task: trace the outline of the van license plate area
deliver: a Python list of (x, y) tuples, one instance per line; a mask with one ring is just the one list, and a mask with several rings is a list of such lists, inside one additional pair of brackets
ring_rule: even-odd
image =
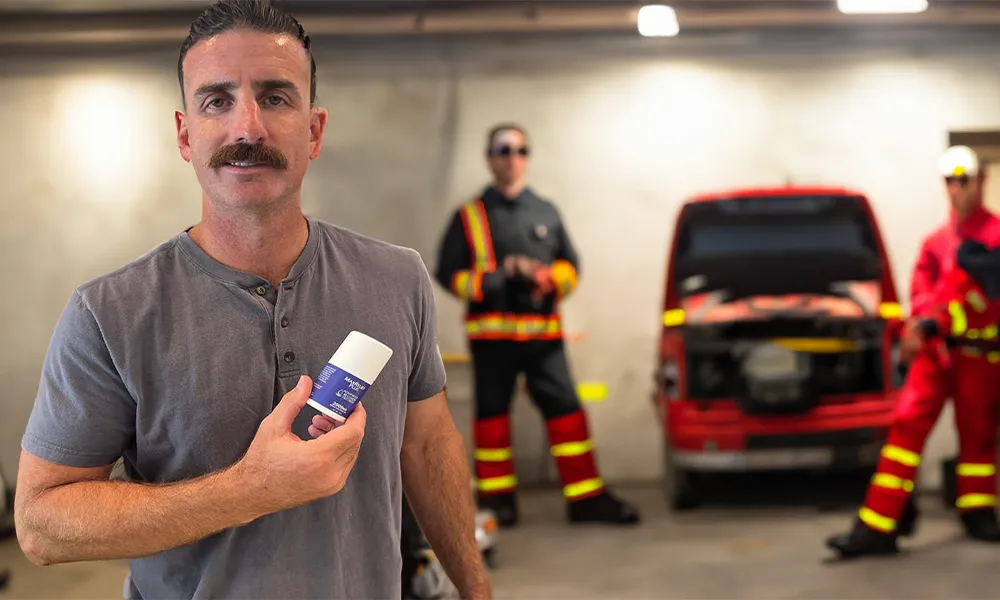
[(776, 450), (756, 450), (748, 452), (747, 465), (749, 469), (789, 469), (815, 467), (823, 467), (831, 465), (834, 460), (834, 453), (832, 448), (815, 448), (786, 449)]

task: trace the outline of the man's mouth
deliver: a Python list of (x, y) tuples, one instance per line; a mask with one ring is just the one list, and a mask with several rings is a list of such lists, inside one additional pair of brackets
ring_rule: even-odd
[(251, 168), (261, 166), (266, 166), (265, 163), (260, 162), (240, 161), (233, 161), (226, 163), (228, 166), (240, 168)]

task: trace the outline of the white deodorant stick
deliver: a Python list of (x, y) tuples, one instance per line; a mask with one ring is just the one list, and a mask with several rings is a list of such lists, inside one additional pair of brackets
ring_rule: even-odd
[(385, 367), (393, 352), (388, 346), (358, 331), (351, 331), (333, 355), (313, 385), (313, 389), (308, 404), (325, 415), (340, 423), (345, 421)]

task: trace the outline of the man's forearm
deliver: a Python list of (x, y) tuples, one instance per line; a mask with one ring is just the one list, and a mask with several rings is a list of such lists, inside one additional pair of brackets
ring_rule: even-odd
[(475, 537), (475, 511), (470, 489), (470, 475), (462, 439), (450, 422), (447, 430), (420, 448), (403, 451), (403, 480), (407, 498), (422, 530), (452, 581), (464, 598), (482, 598), (490, 595), (490, 584)]
[(142, 557), (175, 548), (202, 539), (222, 530), (248, 523), (266, 512), (240, 482), (237, 468), (231, 468), (201, 478), (174, 484), (152, 485), (106, 480), (77, 482), (52, 488), (25, 502), (18, 533), (26, 554), (34, 562), (43, 564)]

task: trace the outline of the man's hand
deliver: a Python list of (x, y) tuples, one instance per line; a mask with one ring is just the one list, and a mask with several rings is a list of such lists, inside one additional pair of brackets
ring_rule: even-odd
[(292, 424), (312, 391), (312, 380), (304, 375), (296, 387), (285, 395), (269, 416), (263, 420), (255, 437), (245, 455), (235, 466), (235, 470), (244, 480), (248, 491), (259, 494), (266, 514), (298, 506), (340, 492), (356, 462), (366, 426), (366, 412), (360, 402), (343, 425), (326, 429), (315, 420), (309, 430), (316, 440), (303, 441), (291, 431)]
[(916, 319), (911, 319), (905, 324), (900, 346), (901, 354), (901, 359), (903, 363), (909, 363), (922, 350), (925, 340), (925, 335), (924, 330), (920, 325), (920, 321)]
[(533, 281), (537, 270), (541, 267), (541, 263), (537, 260), (523, 255), (512, 255), (505, 258), (504, 263), (504, 270), (509, 278), (520, 278), (529, 281)]

